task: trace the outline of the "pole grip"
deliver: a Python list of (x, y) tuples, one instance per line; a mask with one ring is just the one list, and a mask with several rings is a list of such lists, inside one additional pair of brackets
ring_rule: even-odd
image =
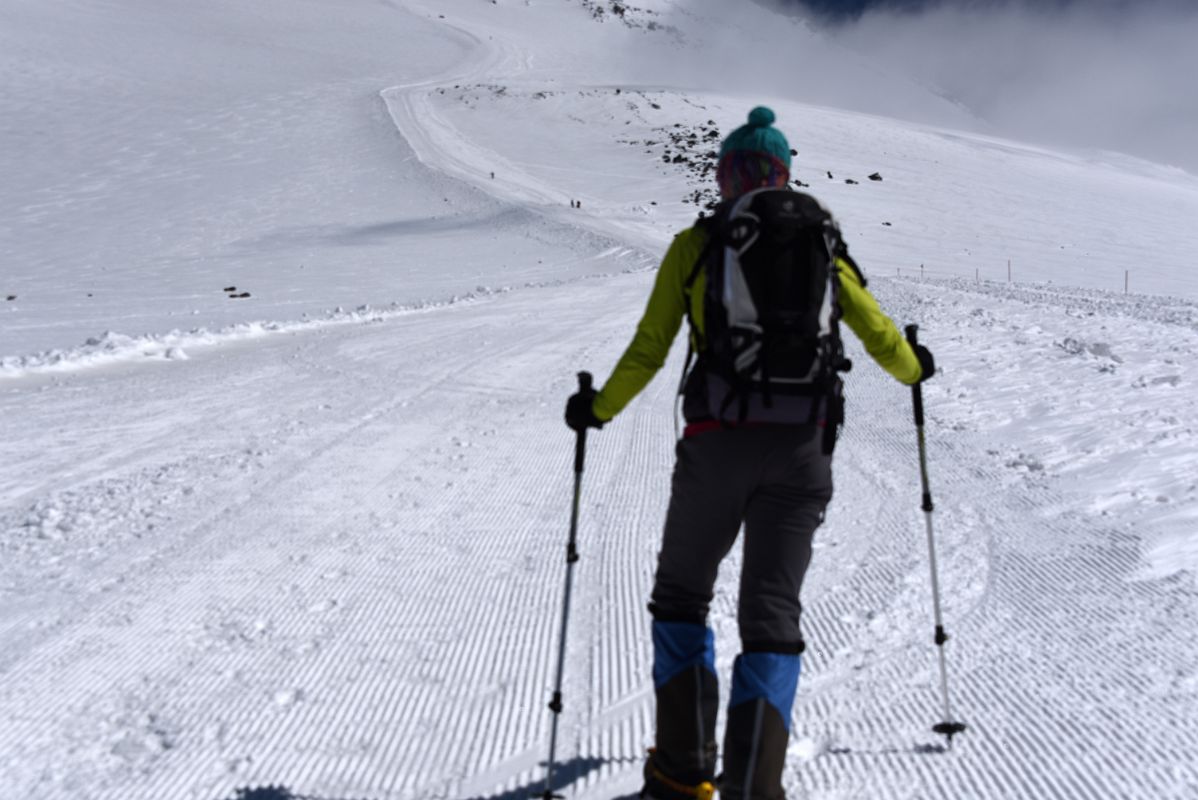
[[(582, 475), (584, 468), (586, 441), (586, 428), (577, 431), (574, 468), (576, 475)], [(577, 376), (580, 393), (593, 392), (593, 378), (590, 372), (584, 371), (579, 371)]]
[[(923, 428), (925, 419), (923, 406), (921, 383), (916, 382), (912, 387), (914, 418), (917, 428)], [(918, 325), (910, 324), (905, 327), (906, 339), (913, 349), (917, 345)]]

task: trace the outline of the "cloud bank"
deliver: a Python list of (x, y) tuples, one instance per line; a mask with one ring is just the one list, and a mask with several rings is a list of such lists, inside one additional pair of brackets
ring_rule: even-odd
[(661, 20), (679, 36), (673, 45), (660, 38), (649, 48), (639, 41), (620, 57), (631, 79), (640, 83), (679, 87), (749, 98), (749, 104), (785, 99), (959, 128), (977, 128), (977, 118), (962, 107), (928, 91), (925, 86), (896, 70), (881, 66), (875, 59), (852, 56), (826, 32), (815, 30), (805, 17), (796, 16), (794, 3), (780, 10), (791, 12), (791, 17), (778, 14), (779, 8), (751, 0), (683, 0), (673, 5)]
[(1044, 2), (966, 0), (937, 2), (921, 0), (811, 0), (807, 4), (778, 0), (781, 6), (793, 13), (801, 6), (831, 40), (863, 54), (884, 68), (898, 70), (969, 108), (1004, 135), (1052, 144), (1122, 151), (1198, 173), (1198, 94), (1193, 86), (1198, 70), (1198, 4), (1188, 0), (1052, 0)]

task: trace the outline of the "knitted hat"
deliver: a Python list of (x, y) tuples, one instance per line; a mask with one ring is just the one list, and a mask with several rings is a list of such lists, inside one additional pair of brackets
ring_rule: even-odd
[(776, 118), (775, 113), (768, 107), (758, 106), (749, 113), (747, 124), (736, 129), (723, 141), (719, 154), (720, 161), (729, 153), (741, 151), (749, 151), (763, 153), (778, 159), (788, 171), (791, 163), (790, 147), (784, 135), (772, 126)]

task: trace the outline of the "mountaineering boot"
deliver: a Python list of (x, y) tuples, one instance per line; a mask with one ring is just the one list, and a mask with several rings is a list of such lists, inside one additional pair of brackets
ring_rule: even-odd
[(697, 664), (687, 668), (657, 689), (656, 736), (655, 758), (651, 759), (660, 771), (672, 779), (690, 785), (712, 780), (715, 772), (717, 753), (715, 727), (719, 701), (717, 680), (714, 674), (702, 665)]
[(737, 657), (733, 672), (733, 683), (724, 742), (724, 771), (720, 783), (721, 800), (785, 800), (785, 794), (781, 782), (789, 735), (789, 724), (800, 668), (800, 656), (791, 653), (749, 652)]
[(645, 795), (660, 800), (701, 796), (697, 787), (713, 784), (717, 754), (715, 727), (718, 708), (718, 685), (714, 665), (714, 633), (703, 624), (654, 620), (652, 627), (655, 657), (653, 668), (656, 700), (656, 747), (651, 751), (645, 767)]
[(644, 785), (639, 796), (643, 800), (712, 800), (716, 790), (714, 782), (707, 780), (692, 784), (687, 784), (676, 781), (665, 774), (655, 764), (656, 749), (650, 749), (644, 770)]

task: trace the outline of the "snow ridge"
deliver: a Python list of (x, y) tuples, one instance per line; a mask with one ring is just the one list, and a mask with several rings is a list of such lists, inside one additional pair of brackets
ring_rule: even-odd
[[(479, 287), (473, 290), (441, 300), (410, 303), (395, 302), (384, 308), (373, 308), (366, 304), (350, 310), (337, 307), (319, 317), (288, 321), (253, 321), (231, 325), (215, 330), (197, 328), (186, 331), (174, 330), (160, 334), (127, 335), (110, 331), (89, 339), (77, 347), (51, 350), (29, 355), (0, 357), (0, 379), (69, 372), (127, 362), (189, 360), (188, 349), (207, 348), (282, 334), (291, 334), (319, 330), (335, 326), (380, 323), (413, 314), (474, 304), (520, 289), (546, 288), (610, 277), (614, 273), (595, 273), (575, 278), (547, 281), (527, 282), (521, 286)], [(647, 255), (631, 248), (618, 248), (597, 256), (631, 260), (634, 265), (624, 268), (623, 273), (633, 273), (649, 269), (652, 263)]]

